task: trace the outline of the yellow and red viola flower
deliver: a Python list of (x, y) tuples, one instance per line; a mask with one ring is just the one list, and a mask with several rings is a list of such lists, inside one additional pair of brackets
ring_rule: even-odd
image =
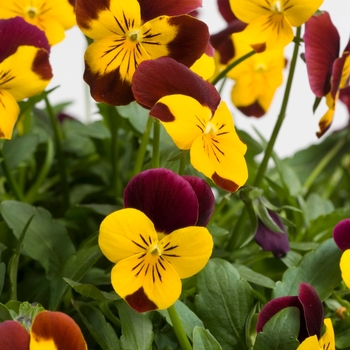
[(343, 253), (340, 262), (340, 267), (343, 279), (348, 288), (350, 288), (350, 219), (344, 219), (338, 223), (335, 227), (333, 231), (333, 238), (335, 242), (339, 248)]
[(20, 113), (20, 109), (17, 102), (29, 97), (33, 96), (43, 91), (50, 81), (52, 77), (52, 72), (49, 60), (49, 55), (50, 47), (44, 33), (36, 27), (27, 23), (20, 17), (4, 20), (0, 20), (0, 112), (1, 117), (0, 122), (0, 138), (11, 139), (14, 126)]
[(164, 56), (170, 56), (189, 67), (206, 51), (209, 39), (209, 33), (206, 24), (187, 14), (202, 5), (200, 0), (173, 0), (169, 1), (155, 0), (76, 0), (76, 16), (78, 24), (83, 33), (94, 40), (85, 53), (85, 66), (84, 79), (89, 86), (92, 97), (99, 102), (104, 102), (111, 105), (125, 105), (134, 100), (131, 88), (132, 78), (138, 66), (142, 61), (154, 59)]
[[(236, 66), (226, 75), (235, 81), (234, 85), (231, 92), (231, 99), (234, 105), (243, 113), (248, 116), (261, 117), (268, 111), (276, 91), (283, 81), (283, 73), (286, 63), (284, 56), (283, 49), (278, 49), (271, 51), (267, 51), (253, 55)], [(244, 43), (236, 39), (239, 33), (232, 35), (236, 50), (235, 61), (252, 50)]]
[(334, 332), (331, 320), (332, 319), (328, 318), (324, 320), (324, 324), (326, 328), (326, 330), (324, 334), (323, 334), (321, 338), (319, 338), (315, 335), (312, 336), (307, 338), (301, 343), (297, 349), (298, 350), (335, 350), (335, 345)]
[(64, 350), (68, 349), (81, 350), (87, 350), (87, 346), (83, 336), (79, 327), (72, 318), (65, 314), (60, 312), (42, 311), (36, 315), (30, 328), (30, 332), (17, 321), (6, 321), (0, 324), (0, 350)]
[(324, 0), (311, 0), (307, 1), (303, 0), (230, 0), (231, 9), (237, 18), (249, 25), (236, 38), (244, 42), (257, 52), (262, 52), (266, 50), (282, 49), (292, 41), (294, 37), (293, 27), (298, 27), (305, 23), (318, 9)]
[(0, 2), (0, 19), (4, 19), (13, 18), (18, 16), (23, 18), (27, 22), (36, 26), (44, 32), (51, 46), (57, 44), (65, 38), (65, 31), (76, 24), (74, 11), (74, 7), (72, 1), (66, 0), (8, 0)]
[(151, 110), (150, 115), (160, 120), (178, 148), (182, 150), (190, 150), (190, 157), (192, 166), (211, 179), (217, 185), (227, 191), (234, 192), (244, 185), (248, 177), (247, 165), (244, 157), (247, 147), (239, 138), (235, 130), (232, 116), (227, 106), (213, 86), (191, 71), (185, 66), (167, 57), (163, 57), (156, 60), (143, 62), (135, 73), (133, 81), (133, 92), (138, 103)]
[(300, 312), (300, 327), (298, 339), (301, 342), (309, 337), (316, 336), (318, 340), (321, 338), (323, 319), (324, 321), (324, 311), (321, 300), (313, 287), (306, 283), (300, 283), (298, 296), (285, 296), (276, 298), (270, 301), (263, 307), (258, 316), (257, 327), (257, 332), (262, 332), (265, 325), (272, 317), (280, 311), (288, 307), (297, 307)]
[(205, 267), (212, 253), (213, 241), (209, 231), (203, 226), (207, 224), (214, 209), (214, 197), (208, 184), (202, 179), (194, 177), (183, 177), (178, 175), (170, 170), (160, 168), (143, 171), (132, 179), (124, 190), (124, 208), (109, 215), (101, 222), (99, 237), (99, 245), (104, 255), (115, 264), (111, 272), (111, 281), (114, 289), (133, 309), (139, 312), (144, 312), (157, 309), (165, 309), (173, 305), (180, 295), (182, 288), (181, 279), (191, 277)]
[(310, 86), (313, 93), (320, 98), (325, 96), (328, 109), (319, 122), (319, 130), (316, 135), (320, 137), (329, 129), (332, 123), (335, 111), (336, 104), (341, 90), (347, 87), (350, 74), (350, 40), (345, 49), (341, 57), (339, 57), (340, 45), (340, 39), (339, 34), (336, 28), (333, 24), (329, 15), (326, 11), (316, 16), (312, 16), (306, 24), (304, 37), (305, 47), (305, 57)]

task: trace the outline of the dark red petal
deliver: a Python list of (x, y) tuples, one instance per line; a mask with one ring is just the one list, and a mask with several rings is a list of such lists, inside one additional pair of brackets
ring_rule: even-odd
[[(324, 310), (320, 299), (317, 293), (314, 288), (310, 285), (306, 283), (300, 283), (299, 292), (298, 298), (303, 308), (306, 325), (307, 334), (305, 338), (310, 336), (317, 335), (318, 339), (320, 339), (324, 318)], [(301, 333), (299, 337), (300, 340)]]
[(349, 116), (350, 114), (350, 86), (348, 86), (345, 88), (340, 90), (339, 98), (345, 105), (348, 111)]
[(339, 55), (340, 38), (337, 30), (331, 21), (329, 14), (327, 12), (323, 12), (322, 14), (312, 17), (306, 22), (305, 27), (304, 41), (305, 43), (305, 56), (307, 68), (311, 89), (316, 96), (321, 97), (326, 95), (331, 90), (330, 82), (332, 71), (333, 62)]
[(226, 21), (228, 23), (233, 21), (237, 18), (236, 17), (232, 11), (229, 0), (217, 0), (217, 3), (219, 11), (222, 16)]
[(272, 231), (264, 225), (262, 221), (258, 218), (258, 225), (257, 230), (254, 237), (255, 241), (261, 246), (264, 251), (269, 251), (273, 252), (274, 256), (278, 258), (284, 257), (290, 249), (288, 237), (284, 226), (278, 214), (274, 212), (269, 210), (269, 213), (274, 222), (282, 229), (284, 233), (277, 233)]
[(222, 177), (215, 172), (211, 177), (214, 183), (221, 188), (225, 190), (233, 193), (237, 191), (239, 187), (239, 185), (232, 181), (228, 179)]
[(236, 108), (240, 110), (242, 113), (249, 117), (254, 117), (259, 118), (263, 116), (266, 112), (256, 100), (254, 103), (248, 106), (236, 106)]
[(341, 80), (344, 66), (346, 60), (349, 55), (349, 52), (344, 52), (342, 56), (334, 61), (332, 72), (331, 83), (331, 94), (334, 101), (339, 90)]
[(36, 316), (32, 325), (31, 330), (32, 337), (44, 339), (52, 339), (54, 342), (58, 350), (72, 349), (77, 350), (86, 350), (86, 343), (79, 327), (72, 318), (65, 314), (60, 312), (43, 311)]
[(18, 47), (24, 45), (33, 46), (44, 49), (48, 52), (50, 51), (50, 47), (47, 39), (43, 31), (35, 26), (28, 23), (21, 17), (17, 17), (4, 20), (0, 20), (0, 63), (6, 58), (10, 56), (16, 52)]
[(75, 7), (77, 23), (81, 28), (90, 29), (90, 21), (98, 19), (99, 12), (106, 10), (109, 10), (110, 6), (110, 0), (75, 0)]
[(92, 97), (98, 102), (103, 102), (113, 106), (126, 105), (135, 100), (134, 99), (130, 84), (125, 80), (121, 76), (119, 72), (119, 68), (106, 74), (101, 75), (97, 73), (93, 73), (90, 69), (87, 63), (85, 61), (85, 69), (83, 77), (85, 81), (90, 87), (90, 92)]
[(41, 79), (46, 80), (50, 80), (53, 76), (52, 69), (49, 60), (49, 55), (48, 51), (44, 50), (39, 50), (41, 51), (38, 51), (34, 59), (32, 66), (32, 71), (36, 73)]
[(141, 63), (138, 67), (133, 77), (132, 88), (135, 98), (139, 103), (147, 108), (152, 108), (160, 98), (169, 95), (176, 94), (180, 94), (192, 97), (205, 106), (207, 106), (214, 112), (220, 102), (220, 96), (215, 88), (210, 84), (194, 73), (185, 66), (168, 57), (163, 57), (155, 60), (148, 60)]
[(202, 0), (166, 0), (168, 1), (160, 0), (138, 0), (141, 10), (141, 17), (144, 22), (148, 21), (162, 15), (175, 16), (189, 13), (202, 6)]
[(184, 179), (189, 182), (193, 189), (197, 197), (199, 205), (199, 209), (198, 220), (195, 226), (206, 226), (208, 223), (214, 211), (215, 205), (215, 199), (212, 191), (210, 187), (206, 181), (197, 177), (193, 176), (183, 176)]
[(124, 204), (125, 208), (134, 208), (143, 212), (153, 223), (158, 233), (170, 233), (177, 229), (189, 226), (193, 226), (197, 223), (199, 206), (196, 194), (189, 182), (171, 170), (162, 168), (157, 168), (144, 171), (132, 178), (124, 190)]
[(148, 298), (144, 291), (143, 287), (139, 289), (134, 293), (125, 297), (125, 299), (131, 308), (138, 312), (145, 312), (154, 310), (158, 308), (156, 304)]
[(22, 325), (15, 321), (6, 321), (0, 324), (0, 350), (29, 350), (29, 338), (30, 340), (29, 334), (27, 331)]
[(333, 234), (333, 238), (340, 250), (344, 251), (348, 249), (350, 249), (350, 219), (345, 219), (341, 221), (334, 227)]

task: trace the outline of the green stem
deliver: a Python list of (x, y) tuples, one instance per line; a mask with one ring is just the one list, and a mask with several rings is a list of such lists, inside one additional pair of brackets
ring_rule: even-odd
[(226, 77), (226, 74), (230, 71), (236, 66), (240, 63), (252, 56), (257, 52), (253, 51), (255, 50), (251, 51), (245, 55), (234, 61), (230, 64), (222, 71), (220, 72), (212, 82), (212, 85), (216, 85), (222, 78)]
[(171, 305), (167, 310), (169, 314), (176, 335), (182, 349), (183, 350), (192, 350), (192, 348), (183, 328), (181, 321), (178, 315), (174, 305)]
[(214, 221), (215, 221), (218, 216), (222, 214), (222, 210), (225, 206), (229, 199), (231, 195), (231, 193), (229, 193), (222, 197), (218, 205), (215, 206), (215, 210), (208, 224), (209, 227)]
[(160, 123), (158, 119), (154, 118), (153, 127), (153, 146), (152, 163), (152, 167), (155, 168), (159, 168), (160, 164)]
[(187, 163), (187, 153), (188, 152), (184, 151), (180, 159), (180, 162), (178, 174), (180, 175), (184, 175), (186, 169)]
[(58, 160), (58, 164), (61, 183), (62, 187), (63, 205), (63, 213), (69, 206), (69, 189), (67, 179), (66, 164), (61, 145), (61, 141), (63, 138), (62, 133), (59, 127), (51, 105), (49, 101), (47, 96), (45, 96), (46, 109), (49, 116), (54, 135), (55, 144)]
[(134, 168), (133, 173), (134, 176), (140, 173), (141, 172), (145, 156), (147, 147), (149, 140), (151, 129), (152, 129), (153, 119), (152, 117), (149, 117), (147, 122), (145, 131), (142, 136), (140, 145), (136, 156)]
[[(270, 139), (265, 150), (264, 157), (260, 165), (254, 181), (253, 186), (259, 187), (265, 175), (267, 168), (268, 162), (272, 154), (275, 143), (285, 117), (285, 115), (289, 100), (291, 88), (294, 76), (296, 64), (298, 56), (299, 48), (299, 44), (301, 31), (301, 27), (298, 27), (296, 33), (296, 38), (289, 72), (281, 107), (279, 114)], [(232, 233), (227, 245), (227, 250), (231, 251), (237, 248), (244, 242), (245, 238), (242, 234), (244, 227), (246, 223), (248, 213), (245, 208), (239, 218), (233, 233)]]

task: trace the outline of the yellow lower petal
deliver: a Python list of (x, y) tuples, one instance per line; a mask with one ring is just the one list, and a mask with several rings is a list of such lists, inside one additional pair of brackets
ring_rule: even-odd
[(321, 349), (335, 350), (335, 343), (334, 332), (331, 320), (332, 319), (328, 318), (324, 320), (324, 323), (326, 327), (326, 331), (324, 335), (321, 338), (319, 344)]
[(212, 253), (213, 245), (213, 240), (211, 235), (205, 227), (194, 227), (188, 227), (177, 230), (166, 236), (161, 240), (160, 244), (163, 249), (162, 255), (171, 265), (178, 274), (180, 278), (187, 278), (194, 275), (204, 268)]
[(0, 90), (0, 117), (1, 115), (0, 122), (0, 139), (11, 139), (12, 137), (13, 129), (18, 117), (19, 113), (20, 113), (20, 109), (16, 101), (11, 94), (4, 90)]
[(229, 0), (232, 11), (237, 17), (237, 18), (246, 23), (250, 23), (256, 18), (264, 15), (270, 11), (265, 0)]
[(294, 27), (298, 27), (305, 23), (319, 8), (322, 4), (324, 0), (307, 0), (309, 1), (301, 0), (295, 0), (288, 2), (287, 7), (285, 10), (285, 15)]
[(136, 254), (146, 253), (149, 246), (158, 239), (157, 234), (151, 221), (145, 214), (138, 210), (130, 208), (114, 211), (101, 222), (98, 241), (100, 248), (105, 256), (111, 261), (115, 263), (121, 260)]
[(309, 337), (304, 340), (299, 346), (297, 349), (298, 350), (320, 350), (319, 343), (316, 335)]
[(340, 262), (340, 268), (342, 273), (342, 277), (344, 281), (348, 288), (350, 288), (350, 249), (347, 249), (342, 255)]
[(190, 68), (192, 71), (200, 76), (205, 80), (209, 80), (214, 74), (216, 69), (215, 61), (214, 57), (211, 57), (206, 54), (203, 54)]

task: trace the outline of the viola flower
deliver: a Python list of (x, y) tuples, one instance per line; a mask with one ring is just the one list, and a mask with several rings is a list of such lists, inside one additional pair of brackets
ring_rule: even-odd
[(85, 53), (85, 66), (84, 79), (90, 87), (91, 95), (96, 101), (103, 102), (113, 105), (125, 105), (134, 100), (131, 88), (132, 77), (139, 64), (145, 60), (155, 59), (162, 56), (170, 56), (189, 67), (202, 56), (208, 46), (209, 34), (206, 24), (187, 14), (201, 5), (201, 0), (173, 0), (169, 1), (153, 0), (102, 0), (97, 2), (93, 0), (76, 0), (76, 11), (77, 23), (84, 34), (96, 41), (88, 47)]
[[(248, 116), (253, 116), (258, 118), (262, 116), (268, 111), (277, 88), (283, 83), (283, 70), (286, 64), (286, 61), (283, 54), (283, 49), (278, 49), (273, 51), (267, 51), (253, 55), (232, 69), (226, 76), (233, 79), (235, 83), (231, 92), (231, 98), (234, 105), (243, 113)], [(236, 51), (235, 60), (247, 54), (250, 50), (249, 46), (237, 40), (237, 34), (233, 35)]]
[(323, 336), (319, 339), (316, 335), (314, 335), (305, 339), (299, 346), (296, 350), (318, 350), (322, 349), (331, 350), (335, 350), (334, 330), (330, 318), (324, 319), (324, 323), (326, 327), (326, 331)]
[(317, 10), (323, 2), (323, 0), (308, 0), (310, 1), (299, 0), (230, 0), (231, 9), (238, 19), (248, 24), (245, 30), (238, 34), (236, 38), (244, 42), (257, 52), (262, 52), (266, 50), (279, 49), (283, 48), (291, 42), (294, 38), (293, 27), (299, 27), (309, 19)]
[(336, 105), (339, 95), (339, 90), (346, 88), (350, 73), (350, 59), (349, 55), (350, 47), (350, 40), (341, 57), (339, 57), (340, 43), (339, 33), (333, 24), (329, 15), (326, 11), (321, 14), (313, 17), (306, 23), (304, 36), (305, 48), (305, 56), (310, 86), (313, 93), (320, 98), (325, 96), (328, 109), (319, 122), (319, 131), (316, 136), (320, 137), (328, 130), (332, 123)]
[(247, 147), (239, 138), (235, 130), (232, 116), (225, 102), (221, 101), (220, 96), (214, 87), (183, 65), (167, 57), (163, 57), (153, 61), (145, 61), (139, 67), (134, 76), (133, 83), (133, 90), (136, 101), (147, 108), (151, 108), (150, 115), (160, 120), (168, 133), (172, 138), (178, 148), (185, 150), (190, 150), (190, 155), (192, 166), (211, 179), (217, 185), (227, 191), (234, 192), (245, 183), (248, 177), (247, 165), (244, 156)]
[(111, 280), (113, 287), (120, 297), (124, 298), (133, 309), (139, 312), (168, 308), (178, 299), (181, 293), (181, 279), (189, 277), (200, 271), (206, 264), (210, 257), (213, 246), (213, 241), (211, 235), (205, 227), (195, 225), (203, 225), (207, 223), (213, 211), (214, 199), (209, 186), (201, 179), (193, 177), (182, 177), (167, 169), (152, 169), (143, 172), (134, 177), (125, 188), (124, 195), (125, 208), (112, 213), (105, 218), (100, 226), (99, 245), (104, 255), (115, 264), (111, 273)]
[(43, 91), (50, 81), (52, 77), (52, 72), (49, 60), (49, 54), (50, 48), (44, 33), (36, 27), (29, 24), (19, 17), (4, 20), (0, 20), (0, 115), (2, 116), (0, 124), (0, 138), (11, 139), (14, 127), (20, 112), (19, 106), (16, 102), (35, 95)]
[(342, 277), (344, 281), (348, 288), (350, 288), (350, 219), (344, 219), (338, 223), (335, 227), (333, 231), (333, 237), (335, 242), (339, 248), (343, 253), (340, 262), (340, 268), (342, 273)]
[(316, 292), (312, 286), (306, 283), (300, 283), (299, 292), (298, 296), (285, 296), (274, 299), (270, 301), (263, 307), (258, 316), (257, 327), (257, 332), (262, 332), (265, 324), (276, 314), (283, 309), (291, 306), (299, 308), (300, 313), (300, 322), (299, 341), (302, 342), (308, 337), (316, 335), (319, 340), (321, 337), (322, 325), (324, 318), (324, 312), (322, 304)]
[(10, 0), (6, 1), (1, 1), (0, 8), (0, 18), (5, 19), (16, 17), (18, 16), (23, 18), (27, 22), (35, 26), (44, 31), (47, 38), (51, 46), (57, 44), (65, 38), (65, 34), (64, 31), (74, 26), (76, 22), (75, 20), (74, 7), (70, 1), (66, 0), (62, 0), (58, 1), (54, 0)]
[(0, 336), (1, 342), (0, 346), (1, 350), (31, 350), (48, 349), (63, 350), (67, 349), (82, 350), (87, 350), (87, 346), (80, 329), (73, 319), (65, 314), (60, 312), (42, 311), (36, 315), (30, 329), (30, 334), (18, 321), (6, 321), (0, 324)]
[(288, 236), (285, 228), (278, 214), (268, 209), (269, 214), (274, 222), (283, 230), (283, 233), (279, 233), (271, 231), (268, 227), (266, 227), (262, 221), (258, 217), (258, 226), (254, 238), (257, 244), (261, 246), (264, 251), (269, 251), (273, 252), (274, 256), (278, 258), (284, 257), (289, 250), (290, 250)]

